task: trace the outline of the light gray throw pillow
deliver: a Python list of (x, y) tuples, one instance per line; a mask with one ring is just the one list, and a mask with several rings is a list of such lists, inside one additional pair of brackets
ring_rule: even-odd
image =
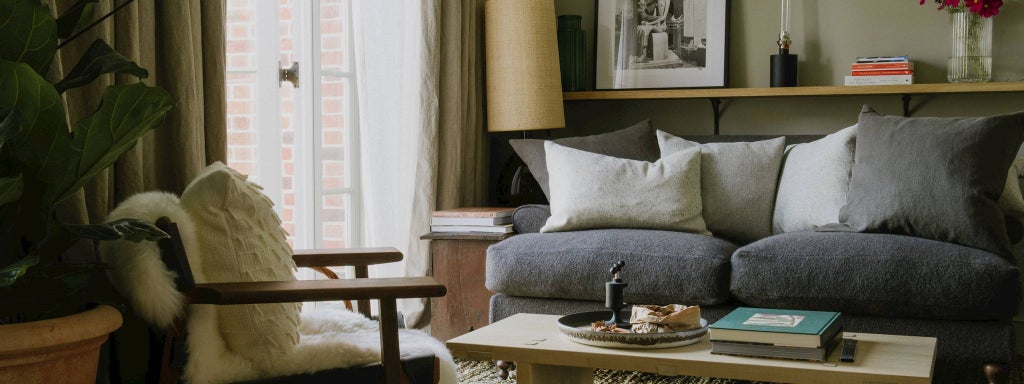
[(786, 149), (775, 203), (773, 219), (773, 232), (776, 234), (788, 232), (812, 230), (819, 226), (838, 222), (840, 208), (846, 204), (856, 145), (856, 124), (812, 142), (794, 145)]
[(633, 228), (671, 230), (710, 235), (701, 214), (700, 171), (701, 156), (698, 149), (685, 150), (652, 163), (606, 156), (562, 146), (549, 141), (545, 143), (548, 172), (550, 176), (551, 214), (540, 232), (553, 232), (605, 228)]
[[(981, 118), (909, 118), (881, 115), (865, 105), (859, 117), (855, 160), (847, 204), (841, 210), (839, 220), (846, 230), (903, 234), (969, 246), (1009, 257), (1010, 243), (1003, 214), (998, 205), (998, 201), (1005, 187), (1008, 171), (1024, 137), (1024, 112)], [(840, 226), (831, 230), (845, 230)]]
[(695, 148), (701, 148), (701, 187), (704, 211), (703, 215), (709, 230), (717, 236), (740, 243), (748, 243), (772, 235), (772, 216), (776, 190), (785, 144), (784, 138), (753, 142), (701, 144), (683, 139), (662, 131), (657, 131), (658, 142), (662, 158), (680, 151)]

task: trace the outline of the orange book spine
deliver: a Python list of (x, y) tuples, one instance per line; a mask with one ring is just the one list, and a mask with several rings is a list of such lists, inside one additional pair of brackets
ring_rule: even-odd
[(874, 76), (897, 75), (909, 75), (913, 74), (913, 70), (906, 69), (908, 70), (883, 70), (861, 71), (855, 71), (851, 72), (851, 76)]
[(912, 64), (909, 62), (896, 62), (894, 63), (855, 63), (851, 64), (851, 69), (854, 71), (885, 70), (912, 70)]

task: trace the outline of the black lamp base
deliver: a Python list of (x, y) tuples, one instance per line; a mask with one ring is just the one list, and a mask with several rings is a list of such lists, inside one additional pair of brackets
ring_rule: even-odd
[(770, 65), (771, 71), (770, 87), (793, 87), (797, 86), (797, 69), (798, 55), (788, 53), (788, 49), (780, 49), (780, 53), (775, 55), (771, 55)]

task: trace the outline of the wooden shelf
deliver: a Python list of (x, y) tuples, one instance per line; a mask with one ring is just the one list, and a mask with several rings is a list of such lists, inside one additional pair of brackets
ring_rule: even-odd
[(694, 89), (642, 90), (622, 90), (567, 92), (563, 93), (564, 101), (597, 100), (656, 99), (689, 99), (693, 98), (710, 99), (821, 96), (876, 95), (897, 95), (966, 93), (1024, 92), (1024, 82), (1015, 82), (965, 83), (949, 83), (871, 86), (819, 86), (772, 88), (716, 88)]

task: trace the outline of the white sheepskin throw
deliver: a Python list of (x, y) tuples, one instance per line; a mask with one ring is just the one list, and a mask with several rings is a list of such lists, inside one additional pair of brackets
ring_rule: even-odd
[[(135, 242), (124, 240), (100, 242), (100, 257), (110, 268), (108, 273), (115, 288), (126, 298), (133, 309), (143, 320), (160, 328), (167, 328), (184, 310), (184, 297), (176, 288), (174, 282), (176, 275), (165, 267), (161, 259), (160, 252), (156, 242)], [(195, 231), (194, 225), (188, 214), (180, 207), (178, 197), (173, 194), (164, 192), (147, 192), (134, 195), (123, 202), (108, 216), (108, 221), (131, 218), (153, 223), (162, 217), (167, 217), (176, 223), (192, 267), (193, 274), (202, 269), (196, 259), (200, 250), (193, 240)]]

